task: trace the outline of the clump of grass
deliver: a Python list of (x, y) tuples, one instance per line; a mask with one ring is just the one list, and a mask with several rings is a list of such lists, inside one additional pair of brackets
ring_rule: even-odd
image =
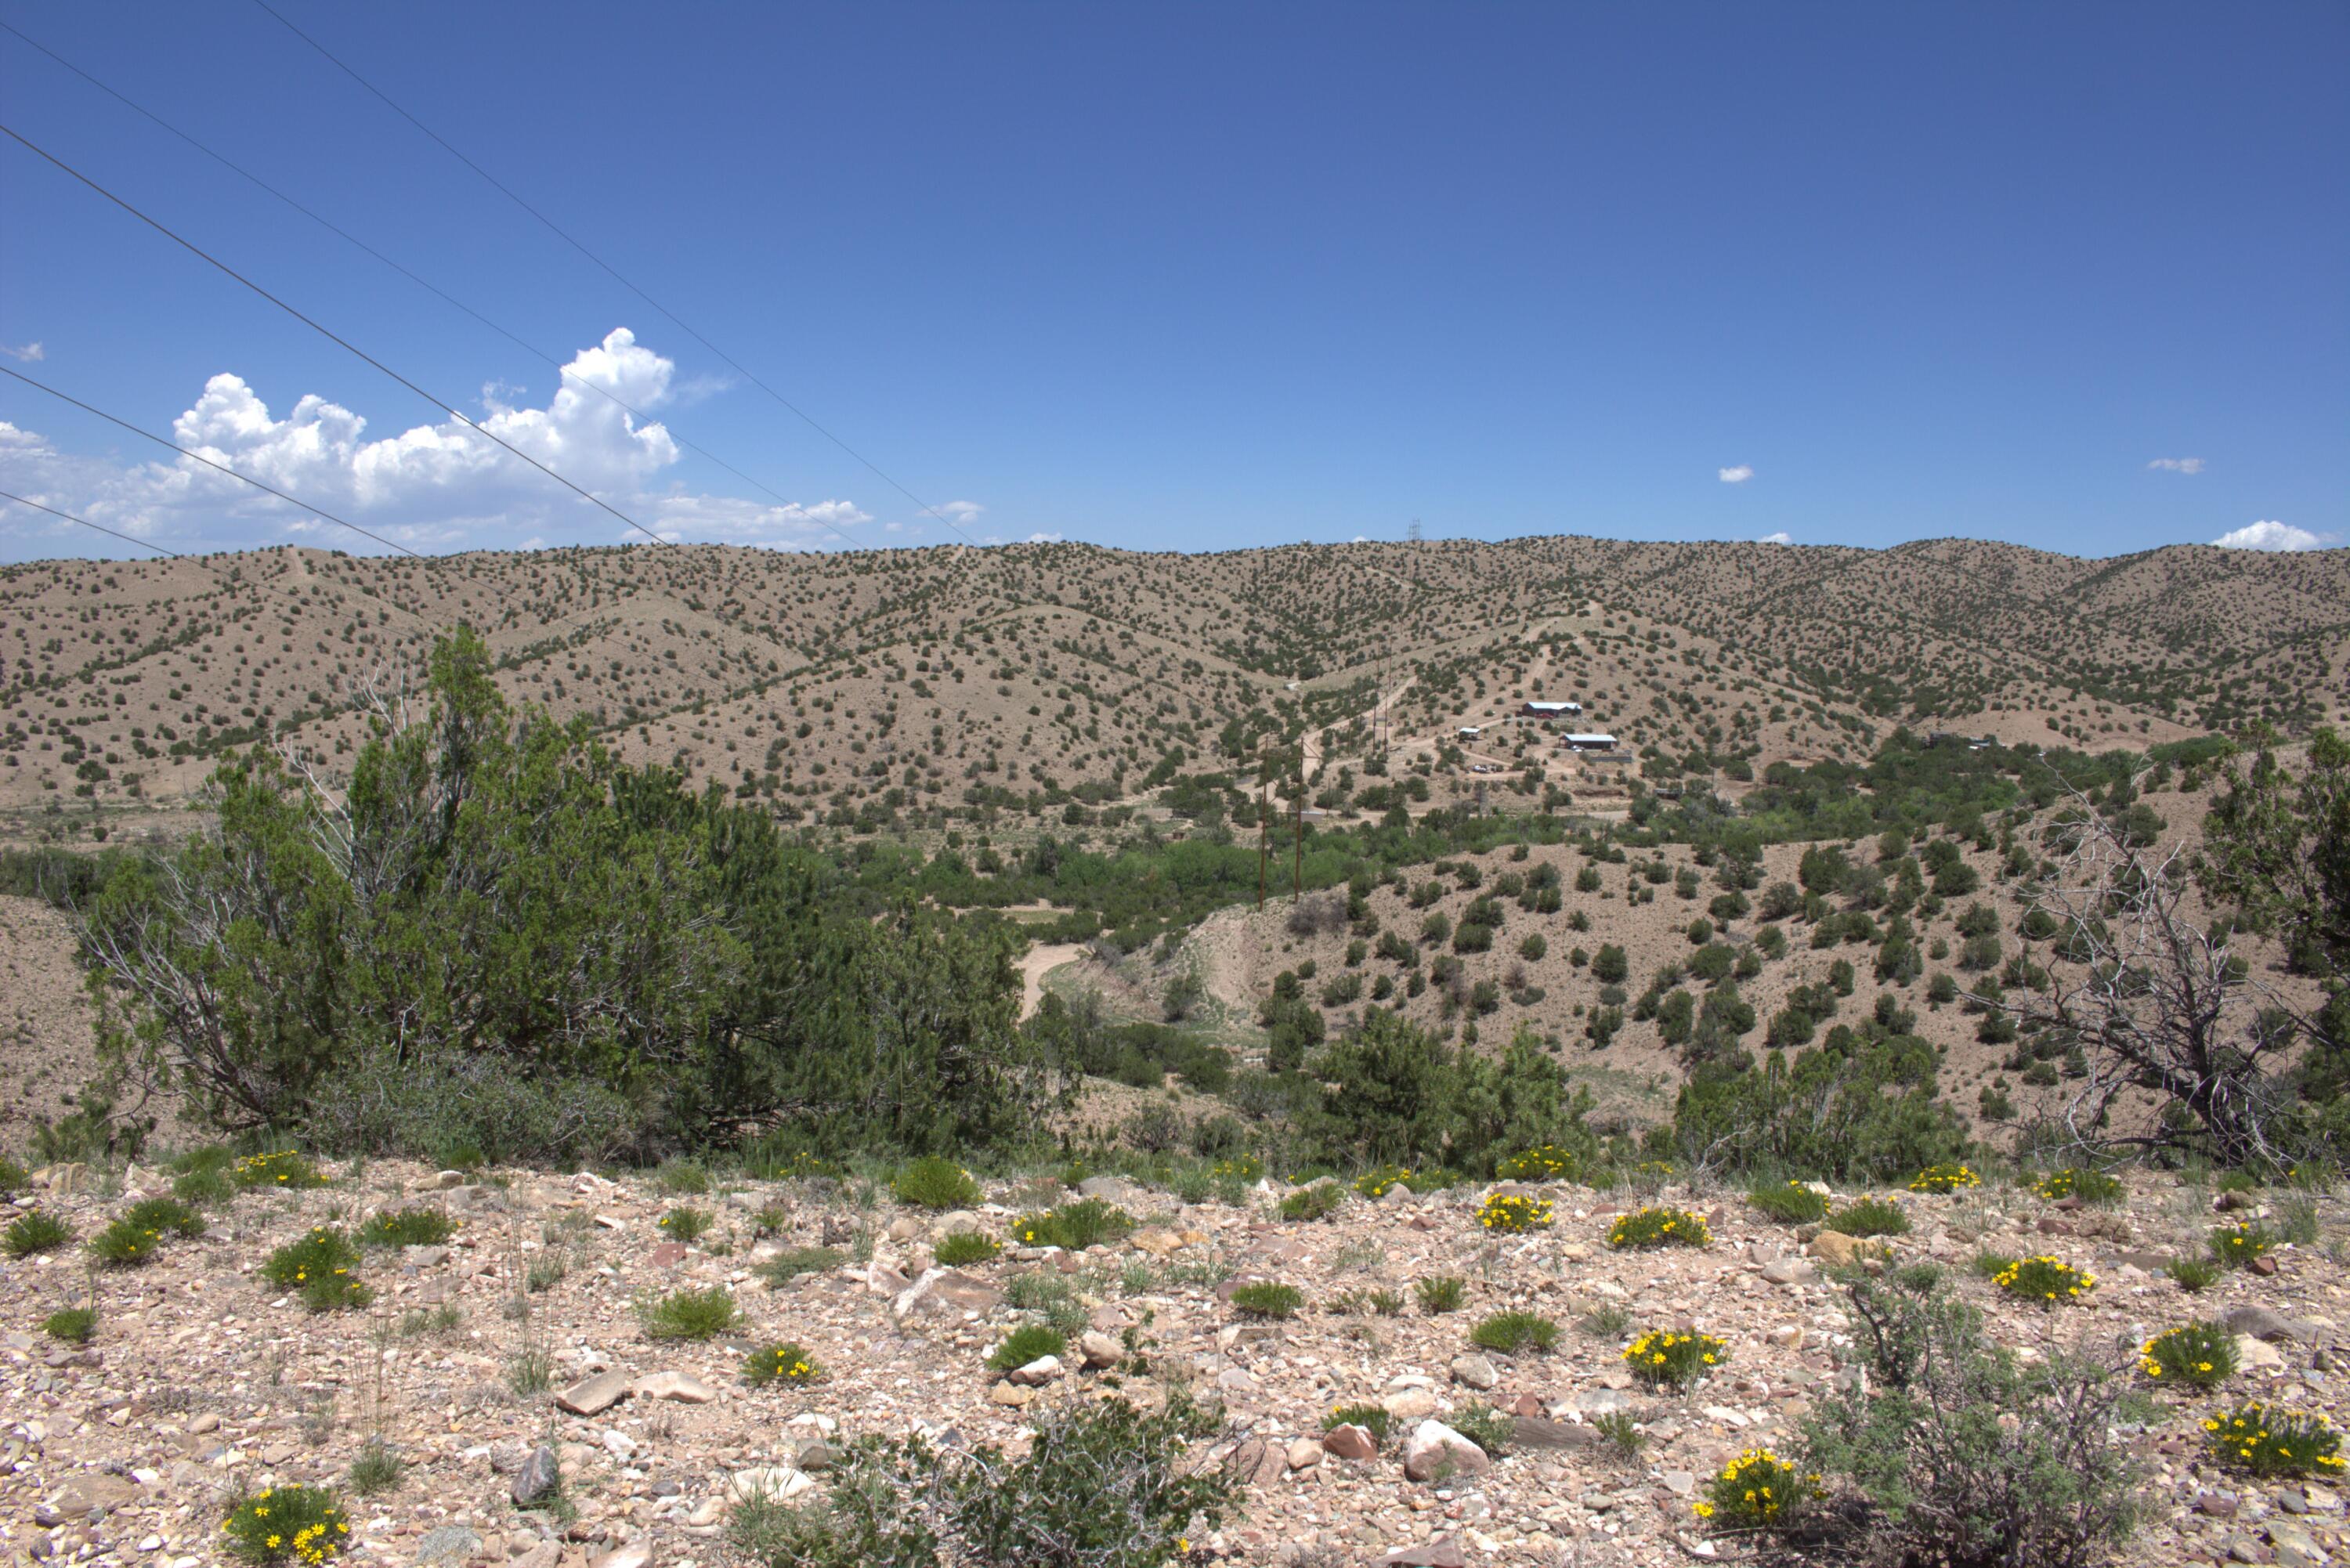
[(1377, 1199), (1399, 1185), (1410, 1186), (1415, 1179), (1415, 1172), (1409, 1168), (1390, 1165), (1376, 1168), (1358, 1176), (1352, 1184), (1354, 1190), (1367, 1199)]
[(283, 1149), (246, 1157), (236, 1161), (228, 1173), (240, 1188), (304, 1189), (328, 1186), (330, 1179), (310, 1158), (297, 1150)]
[(1581, 1168), (1580, 1157), (1571, 1150), (1547, 1144), (1517, 1153), (1503, 1159), (1495, 1168), (1497, 1178), (1503, 1180), (1538, 1183), (1574, 1180)]
[(203, 1216), (188, 1204), (176, 1199), (161, 1197), (144, 1199), (131, 1206), (121, 1217), (124, 1222), (138, 1230), (188, 1238), (199, 1237), (206, 1231), (206, 1222)]
[(1288, 1221), (1305, 1222), (1326, 1219), (1342, 1205), (1345, 1195), (1344, 1189), (1335, 1182), (1324, 1181), (1303, 1187), (1283, 1198), (1278, 1206), (1279, 1218)]
[(734, 1326), (738, 1320), (735, 1300), (723, 1285), (699, 1289), (681, 1289), (647, 1302), (639, 1310), (639, 1320), (648, 1336), (657, 1341), (707, 1340)]
[(2033, 1189), (2042, 1199), (2055, 1201), (2076, 1197), (2087, 1203), (2108, 1204), (2120, 1200), (2126, 1192), (2123, 1183), (2108, 1173), (2092, 1168), (2068, 1167), (2051, 1172), (2034, 1184)]
[(1801, 1181), (1791, 1180), (1782, 1185), (1756, 1187), (1746, 1195), (1749, 1205), (1773, 1220), (1787, 1224), (1814, 1223), (1825, 1218), (1828, 1209), (1828, 1199)]
[(1430, 1315), (1437, 1315), (1460, 1310), (1465, 1301), (1466, 1286), (1462, 1277), (1451, 1275), (1430, 1276), (1415, 1282), (1414, 1293), (1421, 1311)]
[(1493, 1314), (1479, 1321), (1471, 1330), (1471, 1342), (1483, 1348), (1513, 1355), (1529, 1350), (1546, 1353), (1554, 1348), (1559, 1336), (1558, 1327), (1551, 1318), (1529, 1312), (1514, 1310)]
[(349, 1521), (333, 1493), (326, 1489), (280, 1485), (242, 1497), (232, 1508), (223, 1529), (230, 1552), (249, 1563), (264, 1564), (292, 1563), (316, 1568), (341, 1552), (348, 1542)]
[(1695, 1332), (1653, 1331), (1638, 1337), (1623, 1351), (1623, 1359), (1635, 1376), (1654, 1386), (1683, 1387), (1710, 1375), (1728, 1357), (1727, 1342), (1715, 1336)]
[(2339, 1437), (2324, 1416), (2251, 1402), (2226, 1415), (2207, 1419), (2204, 1423), (2210, 1452), (2220, 1464), (2261, 1477), (2293, 1477), (2312, 1474), (2340, 1474), (2345, 1463), (2338, 1454)]
[(1946, 1194), (1980, 1186), (1981, 1178), (1970, 1167), (1957, 1163), (1946, 1163), (1929, 1167), (1908, 1182), (1908, 1190), (1920, 1193)]
[(348, 1471), (352, 1490), (361, 1496), (370, 1496), (397, 1488), (405, 1471), (407, 1464), (395, 1449), (381, 1437), (370, 1437), (363, 1443)]
[(2168, 1386), (2184, 1386), (2208, 1391), (2223, 1382), (2237, 1370), (2238, 1355), (2233, 1334), (2218, 1324), (2205, 1320), (2195, 1320), (2149, 1338), (2141, 1347), (2140, 1369), (2147, 1377)]
[(464, 1313), (452, 1303), (444, 1303), (429, 1309), (415, 1309), (404, 1314), (396, 1327), (400, 1337), (411, 1338), (452, 1332), (463, 1324)]
[(232, 1203), (238, 1190), (236, 1183), (224, 1170), (203, 1169), (191, 1171), (175, 1177), (172, 1183), (172, 1196), (185, 1202), (216, 1208), (224, 1208)]
[(961, 1267), (990, 1262), (1001, 1254), (1003, 1246), (993, 1238), (976, 1231), (954, 1231), (939, 1240), (934, 1250), (936, 1263), (947, 1267)]
[(72, 1231), (62, 1220), (36, 1208), (21, 1214), (0, 1233), (0, 1246), (11, 1259), (18, 1260), (58, 1248), (72, 1239)]
[(1991, 1284), (2012, 1297), (2050, 1307), (2073, 1303), (2095, 1288), (2095, 1277), (2049, 1254), (2011, 1262), (2006, 1267), (1991, 1277)]
[(2166, 1272), (2184, 1291), (2189, 1293), (2199, 1293), (2217, 1282), (2222, 1272), (2220, 1264), (2210, 1260), (2181, 1257), (2169, 1262)]
[(664, 1162), (651, 1173), (651, 1184), (656, 1191), (668, 1196), (704, 1196), (711, 1190), (712, 1183), (709, 1170), (696, 1160), (672, 1159)]
[(1078, 1252), (1091, 1246), (1121, 1240), (1133, 1232), (1136, 1221), (1123, 1210), (1097, 1199), (1086, 1199), (1047, 1210), (1024, 1215), (1012, 1227), (1012, 1235), (1022, 1246), (1055, 1247)]
[(2008, 1255), (1989, 1250), (1980, 1250), (1969, 1263), (1970, 1271), (1979, 1277), (1992, 1282), (2016, 1263), (2017, 1260)]
[(841, 1249), (823, 1246), (787, 1249), (757, 1266), (754, 1272), (771, 1287), (780, 1287), (804, 1274), (826, 1272), (847, 1262), (848, 1254)]
[(51, 1337), (66, 1343), (79, 1345), (85, 1344), (94, 1335), (98, 1316), (94, 1308), (88, 1306), (63, 1308), (48, 1315), (44, 1322), (44, 1332)]
[(2241, 1269), (2273, 1250), (2276, 1239), (2257, 1222), (2241, 1221), (2216, 1228), (2209, 1234), (2209, 1245), (2212, 1257), (2226, 1269)]
[(744, 1377), (754, 1387), (764, 1387), (778, 1382), (794, 1386), (805, 1386), (819, 1380), (824, 1371), (815, 1357), (797, 1343), (788, 1341), (756, 1348), (747, 1355), (742, 1366)]
[(1398, 1293), (1383, 1287), (1366, 1290), (1350, 1289), (1330, 1298), (1330, 1311), (1346, 1315), (1375, 1314), (1384, 1316), (1399, 1315), (1405, 1304), (1405, 1298)]
[(442, 1210), (425, 1208), (415, 1208), (378, 1213), (362, 1225), (356, 1235), (362, 1247), (387, 1248), (444, 1244), (453, 1234), (457, 1225)]
[(1476, 1218), (1481, 1228), (1490, 1232), (1503, 1234), (1518, 1234), (1550, 1228), (1554, 1220), (1554, 1204), (1548, 1199), (1515, 1194), (1494, 1194), (1488, 1197), (1479, 1208)]
[(300, 1240), (276, 1249), (258, 1272), (270, 1283), (297, 1292), (307, 1309), (316, 1312), (366, 1305), (374, 1293), (352, 1273), (360, 1259), (349, 1241), (338, 1231), (319, 1226)]
[(1629, 1324), (1631, 1315), (1625, 1307), (1612, 1303), (1584, 1310), (1577, 1317), (1577, 1326), (1586, 1336), (1604, 1340), (1620, 1338)]
[(986, 1365), (997, 1372), (1010, 1372), (1047, 1355), (1060, 1356), (1066, 1352), (1066, 1339), (1061, 1333), (1048, 1326), (1032, 1324), (1020, 1326), (1008, 1334), (989, 1356)]
[(1816, 1485), (1805, 1481), (1794, 1465), (1766, 1449), (1755, 1449), (1742, 1452), (1709, 1482), (1707, 1498), (1693, 1504), (1693, 1511), (1716, 1528), (1748, 1531), (1766, 1529), (1783, 1523), (1789, 1510), (1817, 1490)]
[(1866, 1198), (1858, 1199), (1828, 1216), (1825, 1222), (1825, 1228), (1848, 1236), (1865, 1238), (1908, 1234), (1911, 1228), (1908, 1216), (1898, 1202), (1887, 1199)]
[(550, 1289), (567, 1276), (570, 1267), (569, 1254), (562, 1248), (547, 1248), (533, 1254), (525, 1268), (525, 1282), (526, 1293), (536, 1294)]
[(1381, 1405), (1367, 1403), (1354, 1403), (1335, 1407), (1323, 1424), (1326, 1432), (1345, 1425), (1357, 1426), (1367, 1431), (1382, 1447), (1388, 1438), (1392, 1421), (1391, 1414)]
[(951, 1160), (938, 1157), (928, 1157), (911, 1161), (898, 1171), (890, 1183), (893, 1193), (901, 1203), (937, 1211), (972, 1207), (982, 1201), (983, 1192), (972, 1174)]
[(87, 1244), (88, 1251), (102, 1264), (109, 1268), (141, 1267), (151, 1262), (161, 1248), (161, 1234), (160, 1231), (142, 1229), (131, 1225), (125, 1220), (118, 1219), (95, 1234)]
[(1447, 1424), (1492, 1458), (1502, 1458), (1508, 1453), (1514, 1431), (1515, 1418), (1481, 1400), (1470, 1400), (1449, 1417)]
[(1673, 1246), (1702, 1248), (1710, 1244), (1711, 1238), (1705, 1218), (1687, 1210), (1669, 1207), (1648, 1207), (1618, 1218), (1611, 1226), (1606, 1242), (1610, 1248), (1645, 1250)]
[(1591, 1427), (1621, 1460), (1628, 1463), (1638, 1459), (1648, 1440), (1634, 1417), (1627, 1411), (1617, 1410), (1604, 1413), (1591, 1419)]
[(715, 1221), (710, 1212), (687, 1206), (672, 1208), (656, 1224), (670, 1239), (690, 1245), (699, 1241), (711, 1229)]
[(1245, 1316), (1260, 1319), (1286, 1319), (1295, 1316), (1304, 1303), (1304, 1295), (1295, 1286), (1274, 1282), (1253, 1282), (1235, 1287), (1231, 1297), (1232, 1305)]
[(26, 1188), (29, 1181), (29, 1174), (23, 1165), (6, 1155), (0, 1155), (0, 1196), (11, 1196)]

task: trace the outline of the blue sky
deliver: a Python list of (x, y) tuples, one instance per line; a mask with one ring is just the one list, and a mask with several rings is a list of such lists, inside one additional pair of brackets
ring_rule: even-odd
[[(2340, 542), (2350, 527), (2350, 21), (2342, 5), (1909, 6), (342, 5), (277, 0), (286, 16), (972, 536), (1200, 551), (1285, 541), (1563, 533), (1872, 545), (1959, 534), (2099, 556), (2186, 541)], [(930, 544), (954, 535), (496, 192), (245, 0), (80, 4), (0, 7), (2, 18), (556, 356), (655, 417), (648, 431), (590, 393), (556, 400), (556, 373), (0, 32), (0, 118), (419, 381), (665, 535), (792, 546)], [(626, 530), (15, 147), (0, 151), (0, 362), (153, 430), (170, 429), (317, 504), (428, 550), (619, 540)], [(368, 549), (0, 377), (0, 485), (178, 549), (299, 541)], [(0, 513), (0, 557), (127, 550), (12, 506)], [(767, 486), (760, 492), (679, 443), (696, 442)]]

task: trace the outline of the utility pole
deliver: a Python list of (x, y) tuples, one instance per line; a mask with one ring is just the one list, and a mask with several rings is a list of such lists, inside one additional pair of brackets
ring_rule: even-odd
[(1268, 774), (1263, 755), (1260, 753), (1260, 873), (1257, 908), (1261, 911), (1264, 904), (1267, 859), (1269, 853), (1269, 822), (1267, 791)]
[(1302, 817), (1305, 782), (1304, 768), (1304, 749), (1301, 742), (1298, 755), (1297, 793), (1295, 801), (1293, 891), (1294, 901), (1302, 898)]

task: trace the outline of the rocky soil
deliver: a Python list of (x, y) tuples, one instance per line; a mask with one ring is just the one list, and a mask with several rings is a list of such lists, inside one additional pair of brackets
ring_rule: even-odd
[[(1143, 1222), (1130, 1241), (1078, 1255), (1021, 1249), (957, 1271), (932, 1270), (931, 1239), (967, 1228), (998, 1235), (1047, 1193), (996, 1182), (980, 1210), (945, 1217), (904, 1208), (855, 1181), (723, 1182), (702, 1196), (660, 1191), (657, 1178), (505, 1172), (467, 1177), (386, 1163), (335, 1171), (330, 1186), (241, 1195), (196, 1239), (167, 1239), (147, 1266), (88, 1272), (78, 1243), (0, 1267), (0, 1542), (14, 1561), (137, 1563), (186, 1568), (215, 1560), (224, 1499), (273, 1481), (334, 1484), (351, 1511), (353, 1563), (621, 1567), (728, 1562), (723, 1526), (736, 1497), (811, 1492), (837, 1446), (863, 1433), (916, 1430), (1016, 1445), (1040, 1407), (1181, 1381), (1225, 1401), (1248, 1486), (1245, 1514), (1193, 1544), (1196, 1561), (1289, 1564), (1663, 1564), (1745, 1552), (1704, 1536), (1690, 1506), (1703, 1479), (1744, 1448), (1788, 1444), (1808, 1400), (1847, 1369), (1847, 1322), (1817, 1260), (1846, 1243), (1765, 1220), (1733, 1193), (1665, 1189), (1712, 1218), (1709, 1249), (1616, 1253), (1603, 1244), (1611, 1217), (1641, 1198), (1560, 1186), (1551, 1231), (1492, 1238), (1472, 1218), (1484, 1189), (1348, 1199), (1328, 1221), (1280, 1222), (1270, 1185), (1242, 1205), (1183, 1203), (1110, 1177), (1087, 1184)], [(2200, 1421), (2219, 1402), (2260, 1396), (2345, 1419), (2345, 1211), (2320, 1199), (2318, 1237), (2189, 1297), (2159, 1271), (2170, 1255), (2200, 1251), (2216, 1204), (2254, 1200), (2147, 1177), (2115, 1209), (2064, 1210), (2019, 1188), (1902, 1199), (1916, 1226), (1895, 1252), (1943, 1262), (2007, 1343), (2032, 1352), (2074, 1339), (2125, 1365), (2145, 1337), (2197, 1314), (2241, 1330), (2244, 1367), (2215, 1399), (2158, 1394), (2162, 1419), (2126, 1434), (2147, 1468), (2148, 1526), (2132, 1551), (2144, 1563), (2325, 1563), (2350, 1539), (2338, 1491), (2319, 1483), (2245, 1481), (2203, 1458)], [(271, 1250), (321, 1224), (352, 1228), (377, 1210), (426, 1205), (461, 1221), (449, 1244), (369, 1252), (358, 1272), (376, 1293), (368, 1308), (312, 1314), (255, 1272)], [(41, 1207), (87, 1238), (135, 1198), (168, 1189), (161, 1174), (64, 1167), (40, 1172), (16, 1207)], [(2086, 1305), (2049, 1313), (2009, 1305), (1965, 1268), (1978, 1249), (2059, 1254), (2098, 1276)], [(1650, 1393), (1627, 1376), (1620, 1350), (1633, 1334), (1694, 1327), (1729, 1341), (1724, 1368), (1685, 1395)], [(638, 1307), (662, 1293), (718, 1285), (734, 1293), (743, 1326), (700, 1343), (650, 1339)], [(1068, 1355), (1012, 1381), (985, 1369), (987, 1355), (1057, 1284), (1067, 1286)], [(1507, 1307), (1546, 1314), (1565, 1330), (1554, 1353), (1505, 1357), (1471, 1345), (1471, 1324)], [(811, 1386), (752, 1388), (737, 1370), (750, 1349), (792, 1340), (825, 1369)], [(1250, 1278), (1298, 1285), (1307, 1304), (1292, 1322), (1247, 1322), (1227, 1298)], [(1490, 1458), (1446, 1428), (1474, 1399), (1519, 1414), (1513, 1444)], [(390, 1443), (408, 1466), (390, 1490), (357, 1496), (348, 1471), (371, 1438)], [(1325, 1428), (1335, 1407), (1382, 1404), (1395, 1419), (1383, 1449)], [(99, 1324), (87, 1347), (45, 1337), (44, 1318), (95, 1293)], [(771, 1288), (758, 1269), (781, 1252), (830, 1242), (841, 1259)], [(1445, 1273), (1467, 1282), (1461, 1310), (1430, 1315), (1411, 1299), (1415, 1282)], [(1618, 1457), (1592, 1422), (1627, 1410), (1648, 1438), (1637, 1459)], [(694, 1246), (667, 1239), (662, 1216), (685, 1204), (715, 1220)], [(1125, 1359), (1128, 1330), (1150, 1358), (1146, 1376), (1097, 1366)]]

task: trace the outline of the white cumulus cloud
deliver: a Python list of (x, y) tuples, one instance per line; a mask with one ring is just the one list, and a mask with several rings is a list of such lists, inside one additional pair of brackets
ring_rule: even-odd
[(2321, 535), (2275, 520), (2263, 520), (2230, 532), (2212, 541), (2212, 545), (2221, 548), (2280, 552), (2296, 552), (2321, 549), (2335, 542), (2334, 536)]
[(1792, 536), (1788, 532), (1781, 530), (1762, 537), (1756, 542), (1767, 545), (1789, 545), (1793, 543)]
[(18, 347), (0, 345), (0, 353), (22, 362), (32, 363), (43, 361), (46, 357), (43, 343), (37, 340)]
[(2158, 458), (2148, 462), (2147, 467), (2149, 471), (2171, 472), (2186, 475), (2193, 475), (2201, 472), (2205, 466), (2205, 460), (2199, 457)]
[(1742, 464), (1718, 469), (1720, 481), (1724, 483), (1736, 484), (1746, 483), (1753, 477), (1755, 471), (1751, 465)]

